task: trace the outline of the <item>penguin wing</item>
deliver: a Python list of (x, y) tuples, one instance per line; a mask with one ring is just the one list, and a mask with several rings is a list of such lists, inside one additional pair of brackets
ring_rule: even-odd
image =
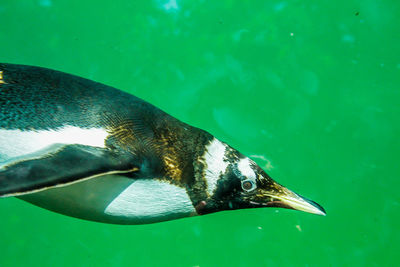
[(159, 142), (155, 142), (155, 128), (162, 128), (166, 121), (173, 125), (180, 123), (152, 105), (136, 97), (106, 85), (61, 72), (39, 67), (0, 63), (0, 196), (12, 196), (26, 194), (52, 187), (66, 185), (84, 179), (112, 173), (128, 173), (133, 172), (141, 177), (154, 177), (154, 173), (161, 173), (163, 169), (160, 159), (161, 152)]
[(0, 197), (16, 196), (35, 192), (47, 189), (53, 187), (64, 186), (76, 182), (108, 174), (126, 174), (138, 171), (139, 167), (134, 164), (135, 160), (132, 154), (117, 152), (107, 149), (82, 145), (68, 145), (61, 148), (57, 151), (40, 158), (26, 160), (12, 163), (0, 169)]

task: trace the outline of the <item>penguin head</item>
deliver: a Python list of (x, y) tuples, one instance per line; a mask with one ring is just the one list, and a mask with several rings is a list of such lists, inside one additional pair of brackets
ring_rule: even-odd
[(281, 185), (276, 182), (261, 168), (252, 160), (229, 146), (231, 159), (224, 158), (225, 161), (230, 162), (226, 166), (225, 171), (221, 172), (215, 186), (208, 199), (199, 202), (196, 207), (198, 214), (206, 214), (219, 211), (251, 208), (272, 207), (278, 207), (292, 209), (320, 215), (326, 215), (325, 211), (320, 205), (313, 201), (299, 195)]

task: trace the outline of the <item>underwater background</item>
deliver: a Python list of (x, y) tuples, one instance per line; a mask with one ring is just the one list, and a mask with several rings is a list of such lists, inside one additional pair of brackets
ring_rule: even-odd
[(63, 71), (101, 82), (131, 93), (146, 100), (181, 120), (208, 131), (255, 160), (279, 183), (321, 204), (327, 211), (326, 217), (290, 210), (272, 208), (231, 211), (149, 225), (123, 226), (90, 222), (65, 216), (39, 208), (15, 198), (0, 199), (0, 266), (395, 266), (399, 264), (400, 236), (399, 124), (400, 108), (400, 2), (387, 0), (289, 1), (228, 1), (150, 0), (144, 1), (0, 0), (0, 62), (35, 65)]

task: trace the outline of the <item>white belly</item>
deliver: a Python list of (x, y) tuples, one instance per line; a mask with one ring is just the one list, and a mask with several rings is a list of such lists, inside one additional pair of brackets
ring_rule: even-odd
[(71, 216), (84, 219), (108, 223), (125, 224), (141, 224), (157, 222), (195, 215), (195, 210), (187, 194), (185, 189), (154, 179), (131, 179), (126, 177), (114, 175), (109, 175), (91, 179), (73, 184), (63, 187), (54, 188), (31, 194), (20, 196), (19, 198), (41, 207), (60, 213)]

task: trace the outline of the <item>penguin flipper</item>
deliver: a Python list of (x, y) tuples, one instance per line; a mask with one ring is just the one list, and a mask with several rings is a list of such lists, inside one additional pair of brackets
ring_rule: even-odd
[(112, 174), (133, 173), (139, 171), (139, 165), (135, 164), (135, 160), (132, 154), (117, 152), (112, 150), (82, 145), (68, 145), (63, 147), (54, 153), (46, 155), (42, 158), (30, 159), (10, 164), (0, 170), (0, 197), (18, 196), (44, 190), (49, 188), (62, 186), (103, 175)]

